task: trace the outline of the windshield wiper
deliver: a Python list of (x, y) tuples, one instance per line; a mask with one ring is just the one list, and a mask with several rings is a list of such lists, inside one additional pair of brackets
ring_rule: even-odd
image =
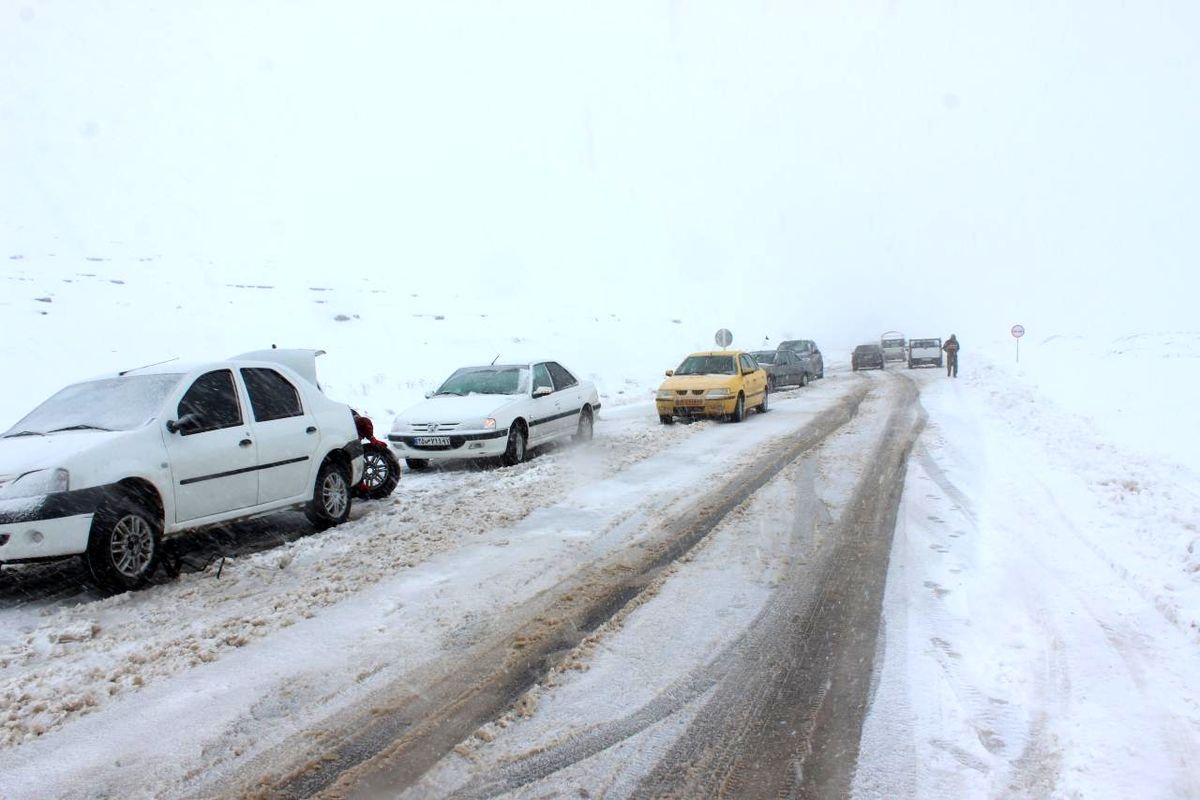
[(77, 425), (69, 426), (50, 430), (49, 433), (56, 432), (79, 430), (96, 430), (100, 431), (111, 432), (112, 429), (86, 424), (79, 424)]
[(435, 392), (435, 396), (446, 395), (463, 396), (463, 393), (454, 391), (446, 390)]
[(11, 438), (25, 436), (42, 436), (47, 435), (43, 432), (25, 430), (27, 431), (23, 431), (5, 434), (2, 438)]

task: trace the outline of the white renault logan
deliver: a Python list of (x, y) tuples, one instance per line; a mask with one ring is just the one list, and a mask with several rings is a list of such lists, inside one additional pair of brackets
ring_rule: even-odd
[(162, 537), (189, 529), (302, 505), (318, 529), (339, 524), (349, 517), (352, 487), (362, 476), (362, 449), (349, 406), (328, 399), (316, 385), (315, 360), (322, 350), (266, 350), (214, 363), (186, 367), (173, 364), (134, 370), (65, 387), (0, 436), (0, 564), (82, 554), (96, 583), (111, 592), (132, 589), (147, 583), (160, 558)]

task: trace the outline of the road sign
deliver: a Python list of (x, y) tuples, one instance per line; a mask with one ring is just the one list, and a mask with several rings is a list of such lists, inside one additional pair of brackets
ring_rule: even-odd
[(723, 348), (727, 347), (732, 343), (733, 337), (732, 333), (727, 329), (722, 328), (717, 331), (715, 335), (715, 342), (718, 346)]
[(1023, 325), (1019, 324), (1014, 324), (1011, 329), (1011, 335), (1015, 338), (1020, 339), (1025, 333), (1025, 329)]

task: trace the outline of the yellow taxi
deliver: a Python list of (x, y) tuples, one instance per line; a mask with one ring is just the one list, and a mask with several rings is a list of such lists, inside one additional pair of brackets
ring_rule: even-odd
[(656, 410), (663, 424), (671, 424), (675, 417), (718, 417), (740, 423), (745, 417), (746, 409), (749, 405), (764, 414), (768, 408), (768, 376), (749, 353), (741, 351), (698, 352), (687, 356), (677, 369), (665, 372), (667, 377), (656, 393)]

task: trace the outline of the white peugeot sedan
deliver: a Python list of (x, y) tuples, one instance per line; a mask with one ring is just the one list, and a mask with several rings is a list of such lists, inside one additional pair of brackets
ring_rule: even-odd
[(361, 478), (362, 449), (349, 406), (329, 400), (316, 385), (315, 359), (321, 350), (266, 350), (214, 363), (186, 367), (173, 364), (137, 369), (68, 386), (40, 405), (0, 438), (0, 564), (82, 555), (97, 585), (109, 591), (122, 591), (145, 585), (159, 562), (163, 535), (302, 505), (318, 529), (340, 524), (349, 517), (352, 486)]
[(413, 469), (425, 469), (431, 462), (496, 457), (506, 466), (523, 462), (529, 449), (557, 439), (592, 440), (593, 424), (601, 406), (596, 388), (590, 381), (581, 381), (556, 361), (534, 361), (529, 363), (466, 367), (456, 370), (427, 400), (398, 414), (387, 440), (397, 454)]

